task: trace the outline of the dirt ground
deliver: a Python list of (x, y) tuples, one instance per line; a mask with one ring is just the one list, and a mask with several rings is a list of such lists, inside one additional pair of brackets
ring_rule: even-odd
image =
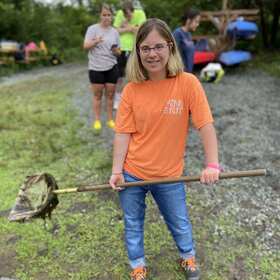
[[(269, 252), (276, 253), (280, 250), (280, 183), (279, 179), (280, 157), (279, 149), (280, 145), (280, 80), (258, 70), (241, 68), (226, 69), (226, 74), (219, 84), (203, 84), (214, 116), (219, 142), (220, 161), (226, 171), (244, 170), (264, 168), (270, 171), (270, 176), (264, 177), (241, 179), (236, 179), (232, 182), (224, 181), (218, 184), (215, 189), (195, 184), (195, 188), (191, 188), (193, 196), (197, 195), (217, 215), (236, 215), (236, 223), (253, 229), (257, 232), (254, 242)], [(76, 78), (68, 82), (72, 84), (74, 93), (73, 102), (85, 126), (90, 126), (92, 122), (91, 98), (85, 65), (72, 64), (36, 70), (0, 79), (0, 85), (10, 85), (21, 81), (37, 79), (45, 75), (52, 75), (66, 79), (74, 73)], [(185, 174), (198, 174), (203, 166), (203, 153), (197, 133), (191, 129), (187, 147)], [(15, 257), (11, 251), (4, 259), (0, 259), (0, 270), (6, 276), (12, 275), (14, 268), (9, 263)], [(107, 129), (102, 132), (101, 138), (105, 148), (111, 148), (113, 135), (112, 131)], [(246, 279), (245, 271), (232, 267), (232, 279)], [(216, 232), (217, 236), (223, 237), (223, 230), (217, 227)], [(84, 133), (82, 127), (80, 133)]]

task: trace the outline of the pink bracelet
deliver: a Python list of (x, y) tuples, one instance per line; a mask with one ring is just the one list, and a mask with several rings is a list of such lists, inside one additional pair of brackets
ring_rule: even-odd
[(209, 163), (208, 162), (207, 167), (219, 170), (220, 171), (222, 171), (223, 170), (219, 164), (215, 163)]

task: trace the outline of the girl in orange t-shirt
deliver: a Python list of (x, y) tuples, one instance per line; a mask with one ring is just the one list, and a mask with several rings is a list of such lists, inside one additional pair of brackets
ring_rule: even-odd
[(187, 210), (185, 187), (184, 183), (160, 184), (155, 185), (137, 186), (125, 189), (118, 188), (118, 183), (181, 176), (184, 164), (185, 145), (188, 132), (189, 115), (191, 115), (192, 122), (199, 132), (205, 153), (205, 166), (201, 174), (201, 182), (209, 184), (213, 183), (219, 179), (219, 167), (217, 141), (211, 113), (205, 94), (200, 83), (193, 74), (183, 73), (183, 67), (175, 41), (166, 23), (158, 19), (149, 19), (138, 29), (135, 45), (128, 62), (127, 69), (127, 77), (129, 82), (124, 89), (116, 119), (112, 174), (110, 180), (111, 187), (118, 191), (122, 209), (124, 213), (125, 231), (125, 240), (130, 265), (132, 269), (131, 280), (146, 279), (147, 272), (144, 251), (144, 231), (145, 201), (146, 194), (150, 191), (173, 237), (179, 251), (182, 266), (188, 279), (199, 279), (199, 271), (195, 261), (195, 248), (192, 235), (192, 229)]

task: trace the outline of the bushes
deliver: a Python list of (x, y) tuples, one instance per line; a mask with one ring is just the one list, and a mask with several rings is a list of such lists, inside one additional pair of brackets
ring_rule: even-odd
[[(35, 0), (2, 0), (0, 3), (0, 14), (1, 22), (0, 29), (1, 39), (12, 40), (25, 44), (31, 41), (38, 42), (43, 40), (49, 49), (55, 48), (59, 54), (63, 53), (67, 58), (83, 56), (81, 49), (85, 33), (88, 26), (93, 23), (98, 22), (99, 18), (99, 10), (102, 0), (83, 1), (89, 4), (86, 6), (81, 4), (82, 1), (76, 1), (77, 5), (65, 6), (61, 4), (54, 5), (47, 5), (42, 2), (35, 2)], [(170, 26), (173, 29), (180, 24), (180, 19), (186, 6), (193, 6), (201, 10), (217, 10), (221, 9), (222, 0), (213, 0), (209, 1), (201, 0), (169, 1), (155, 0), (140, 0), (148, 17), (158, 17), (166, 21)], [(260, 8), (261, 4), (255, 4), (264, 2), (264, 0), (255, 1), (251, 0), (241, 1), (242, 0), (235, 1), (231, 0), (229, 3), (233, 9), (252, 8)], [(273, 17), (273, 4), (265, 6), (264, 13), (268, 28), (271, 25)], [(107, 2), (113, 5), (115, 10), (120, 8), (120, 1), (116, 0), (108, 0)], [(213, 26), (206, 26), (206, 31), (201, 25), (201, 32), (208, 31)], [(274, 0), (270, 3), (279, 3)], [(274, 37), (269, 34), (270, 38)], [(259, 43), (258, 47), (262, 46)]]
[[(93, 18), (85, 7), (64, 6), (60, 5), (54, 6), (49, 6), (29, 0), (15, 1), (5, 0), (0, 2), (0, 18), (5, 20), (1, 21), (0, 29), (1, 39), (12, 40), (23, 43), (27, 43), (33, 41), (37, 43), (42, 40), (46, 42), (47, 47), (51, 50), (53, 48), (58, 49), (60, 53), (68, 49), (77, 49), (81, 48), (86, 27), (92, 22)], [(19, 3), (21, 5), (15, 5)]]

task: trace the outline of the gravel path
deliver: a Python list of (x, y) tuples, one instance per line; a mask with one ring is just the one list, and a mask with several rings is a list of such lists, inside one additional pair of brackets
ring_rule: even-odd
[[(280, 249), (280, 180), (279, 176), (280, 160), (280, 96), (279, 92), (280, 86), (280, 80), (257, 70), (243, 70), (235, 69), (226, 74), (220, 84), (204, 84), (215, 119), (215, 124), (219, 141), (220, 159), (225, 169), (230, 171), (251, 169), (266, 168), (271, 172), (273, 176), (223, 181), (219, 184), (229, 188), (219, 188), (215, 193), (215, 202), (213, 202), (213, 193), (209, 192), (205, 197), (209, 197), (208, 203), (213, 207), (218, 206), (221, 215), (234, 215), (238, 225), (254, 229), (257, 233), (254, 242), (266, 250), (277, 253)], [(197, 153), (199, 143), (195, 137), (195, 133), (192, 133), (188, 145), (189, 152), (187, 162), (191, 165), (200, 166), (203, 160), (202, 153)], [(200, 187), (194, 189), (199, 193), (203, 187)]]
[[(217, 188), (207, 188), (199, 184), (190, 190), (203, 199), (205, 204), (216, 209), (217, 214), (228, 215), (235, 215), (237, 224), (255, 229), (258, 233), (254, 242), (262, 245), (261, 248), (273, 252), (280, 252), (280, 183), (279, 177), (280, 159), (280, 96), (279, 92), (280, 86), (280, 80), (257, 70), (246, 70), (239, 68), (227, 72), (225, 76), (219, 84), (204, 84), (205, 89), (215, 118), (215, 124), (219, 140), (220, 160), (227, 171), (266, 168), (274, 175), (269, 177), (250, 178), (234, 180), (227, 180), (219, 183)], [(71, 64), (31, 71), (0, 80), (1, 85), (9, 85), (21, 81), (39, 78), (48, 75), (68, 79), (74, 93), (73, 102), (80, 114), (86, 128), (92, 124), (91, 98), (85, 65)], [(187, 147), (188, 155), (186, 159), (186, 173), (196, 174), (200, 171), (203, 161), (203, 155), (200, 142), (195, 131), (191, 130)], [(98, 139), (107, 148), (111, 148), (112, 144), (113, 133), (105, 127)], [(222, 235), (221, 230), (217, 228), (217, 232)], [(83, 128), (80, 133), (85, 133)]]
[[(272, 252), (279, 252), (280, 248), (280, 180), (278, 171), (280, 167), (280, 97), (279, 93), (280, 85), (280, 80), (257, 70), (243, 70), (237, 68), (228, 72), (219, 84), (203, 84), (209, 100), (215, 120), (215, 124), (219, 140), (220, 159), (225, 169), (229, 171), (265, 168), (269, 170), (273, 176), (222, 181), (214, 191), (200, 184), (190, 190), (206, 203), (210, 209), (215, 208), (218, 214), (226, 216), (235, 216), (237, 224), (242, 227), (247, 226), (257, 232), (254, 242), (257, 246)], [(92, 119), (90, 97), (86, 75), (79, 76), (75, 86), (76, 90), (74, 101), (84, 119), (87, 126), (91, 125)], [(203, 152), (196, 132), (191, 130), (187, 147), (186, 168), (185, 173), (195, 174), (200, 172), (203, 161)], [(104, 129), (101, 136), (103, 145), (107, 148), (111, 148), (113, 135), (110, 130)], [(222, 232), (218, 228), (216, 232)]]

